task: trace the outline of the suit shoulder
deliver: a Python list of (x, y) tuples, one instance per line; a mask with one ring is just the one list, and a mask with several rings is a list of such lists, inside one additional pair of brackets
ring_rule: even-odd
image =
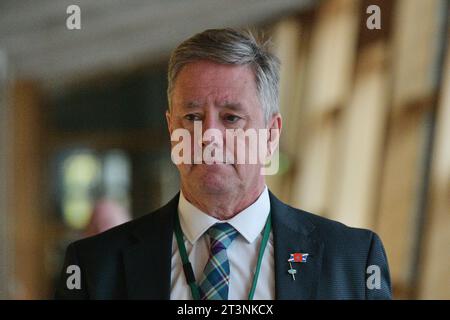
[(133, 241), (133, 234), (135, 229), (143, 224), (147, 224), (151, 223), (153, 213), (150, 213), (138, 218), (127, 222), (90, 237), (81, 239), (74, 242), (70, 245), (77, 248), (78, 251), (85, 252), (92, 252), (97, 253), (119, 249)]
[(318, 215), (307, 211), (290, 207), (291, 210), (294, 210), (304, 218), (308, 220), (314, 225), (316, 230), (325, 241), (329, 243), (347, 243), (352, 242), (355, 244), (364, 244), (369, 246), (373, 238), (378, 236), (373, 231), (362, 228), (351, 227), (337, 221), (327, 218)]
[(75, 251), (80, 253), (86, 257), (93, 258), (97, 255), (106, 256), (111, 256), (111, 253), (116, 253), (124, 247), (134, 243), (140, 238), (144, 238), (156, 232), (162, 228), (167, 228), (171, 226), (172, 220), (172, 213), (176, 212), (179, 193), (175, 197), (163, 206), (150, 213), (110, 229), (97, 235), (76, 241), (70, 245)]

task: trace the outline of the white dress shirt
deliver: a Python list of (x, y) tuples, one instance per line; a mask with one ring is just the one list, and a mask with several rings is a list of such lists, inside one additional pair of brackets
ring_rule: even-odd
[[(203, 212), (187, 201), (182, 192), (180, 192), (178, 210), (182, 230), (184, 234), (184, 242), (198, 284), (209, 258), (210, 246), (210, 239), (206, 232), (214, 223), (227, 222), (238, 231), (238, 235), (227, 249), (227, 253), (230, 265), (229, 300), (246, 300), (250, 291), (256, 266), (266, 220), (270, 211), (270, 201), (267, 186), (254, 203), (236, 215), (232, 219), (221, 221)], [(260, 272), (255, 292), (254, 299), (275, 299), (275, 292), (273, 246), (273, 236), (271, 232), (264, 254)], [(177, 243), (174, 234), (172, 247), (171, 270), (171, 299), (187, 300), (192, 299), (190, 288), (187, 284)]]

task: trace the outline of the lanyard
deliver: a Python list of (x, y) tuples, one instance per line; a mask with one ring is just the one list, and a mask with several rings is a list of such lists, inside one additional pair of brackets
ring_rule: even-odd
[[(196, 281), (192, 266), (189, 260), (183, 238), (183, 235), (180, 224), (179, 216), (177, 213), (175, 221), (175, 233), (178, 246), (183, 265), (183, 268), (186, 280), (191, 290), (192, 296), (194, 300), (200, 300), (199, 288)], [(271, 231), (271, 215), (269, 212), (265, 226), (263, 237), (259, 251), (256, 269), (253, 279), (252, 286), (248, 296), (248, 300), (252, 300), (255, 292), (263, 257)]]

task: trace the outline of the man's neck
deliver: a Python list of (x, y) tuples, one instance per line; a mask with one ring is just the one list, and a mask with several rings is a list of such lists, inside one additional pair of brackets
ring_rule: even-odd
[(264, 182), (261, 185), (245, 192), (237, 192), (221, 194), (211, 194), (209, 193), (195, 194), (191, 192), (181, 184), (181, 189), (185, 198), (193, 205), (205, 213), (220, 220), (229, 220), (242, 211), (254, 203), (262, 193), (265, 187)]

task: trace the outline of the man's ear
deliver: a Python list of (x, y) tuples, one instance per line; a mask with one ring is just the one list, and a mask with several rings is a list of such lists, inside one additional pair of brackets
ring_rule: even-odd
[(268, 150), (269, 156), (270, 154), (271, 156), (278, 146), (281, 133), (282, 125), (282, 118), (280, 113), (277, 113), (273, 115), (269, 121), (267, 129), (269, 130), (269, 135), (267, 143)]
[(169, 134), (170, 136), (172, 132), (172, 126), (171, 115), (169, 110), (167, 110), (165, 116), (166, 114), (166, 118)]

